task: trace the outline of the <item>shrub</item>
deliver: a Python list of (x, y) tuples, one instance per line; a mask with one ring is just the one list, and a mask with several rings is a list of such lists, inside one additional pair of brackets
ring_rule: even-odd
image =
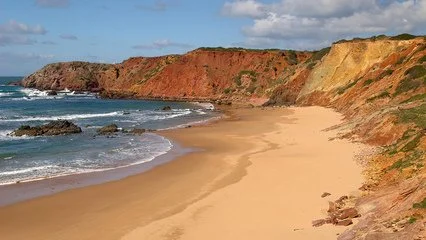
[(406, 100), (405, 100), (402, 102), (400, 103), (406, 103), (413, 102), (418, 100), (422, 100), (425, 101), (426, 99), (426, 93), (422, 94), (415, 95)]
[(313, 61), (317, 61), (320, 60), (326, 55), (330, 52), (331, 48), (332, 47), (327, 47), (315, 52), (314, 53), (310, 59), (308, 60), (309, 62)]
[(425, 103), (421, 105), (413, 108), (407, 109), (402, 109), (398, 114), (398, 120), (404, 123), (412, 123), (416, 124), (419, 128), (424, 129), (426, 129), (426, 103)]
[(351, 82), (348, 84), (342, 87), (339, 87), (337, 91), (338, 94), (340, 95), (344, 93), (344, 92), (350, 88), (351, 88), (356, 85), (356, 84), (359, 80), (358, 78), (358, 80)]
[(425, 209), (426, 207), (426, 198), (424, 198), (421, 202), (415, 203), (413, 204), (413, 208), (421, 209)]
[(368, 79), (364, 82), (364, 86), (367, 86), (374, 82), (374, 80), (372, 79)]
[(426, 68), (424, 66), (420, 65), (417, 65), (410, 68), (411, 69), (406, 70), (405, 74), (407, 77), (414, 78), (418, 78), (426, 75)]
[(367, 99), (367, 102), (369, 102), (379, 99), (383, 98), (387, 98), (390, 97), (390, 93), (386, 91), (385, 91), (381, 92), (381, 93), (377, 95)]
[(422, 64), (422, 63), (426, 62), (426, 55), (425, 55), (419, 59), (418, 62), (418, 63)]
[(228, 94), (232, 92), (232, 89), (230, 88), (226, 88), (222, 91), (226, 94)]

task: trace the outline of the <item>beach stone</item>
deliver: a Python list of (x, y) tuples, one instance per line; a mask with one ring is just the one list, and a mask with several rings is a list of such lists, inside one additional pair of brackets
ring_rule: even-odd
[(324, 192), (321, 196), (321, 198), (324, 198), (331, 195), (330, 193), (326, 192)]
[(351, 219), (346, 219), (341, 221), (340, 221), (335, 224), (335, 225), (340, 226), (348, 226), (354, 223), (353, 222)]
[(164, 111), (169, 111), (173, 109), (169, 106), (165, 106), (161, 109)]
[(111, 124), (106, 126), (105, 126), (99, 129), (98, 128), (98, 133), (101, 134), (106, 135), (104, 134), (109, 134), (113, 133), (118, 132), (118, 128), (116, 124)]
[(325, 224), (326, 224), (326, 220), (324, 219), (318, 219), (320, 220), (316, 220), (312, 221), (312, 226), (317, 227), (319, 227)]
[(356, 209), (354, 208), (348, 208), (343, 210), (342, 210), (340, 215), (337, 218), (341, 220), (349, 218), (356, 218), (360, 216), (360, 215)]
[(52, 121), (47, 124), (39, 126), (32, 127), (28, 125), (23, 125), (12, 133), (13, 136), (25, 136), (23, 135), (30, 136), (49, 136), (60, 135), (80, 133), (82, 132), (81, 128), (69, 121), (65, 120), (58, 120), (56, 121)]

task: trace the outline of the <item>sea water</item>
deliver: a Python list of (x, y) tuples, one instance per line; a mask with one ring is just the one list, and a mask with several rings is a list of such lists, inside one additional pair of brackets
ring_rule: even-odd
[[(157, 130), (180, 127), (209, 120), (220, 115), (200, 104), (173, 102), (135, 100), (121, 100), (99, 99), (94, 93), (78, 93), (66, 90), (60, 92), (54, 96), (49, 96), (47, 92), (15, 86), (8, 86), (7, 83), (21, 79), (17, 77), (0, 77), (0, 185), (82, 173), (101, 171), (154, 161), (156, 157), (167, 153), (172, 147), (171, 141), (154, 133), (148, 133), (138, 136), (122, 133), (111, 136), (98, 135), (97, 130), (106, 125), (115, 124), (122, 129), (140, 128)], [(22, 137), (16, 137), (9, 135), (13, 130), (23, 125), (37, 126), (57, 119), (69, 120), (81, 127), (83, 132), (78, 134), (56, 136)], [(173, 110), (167, 112), (160, 109), (169, 105)]]

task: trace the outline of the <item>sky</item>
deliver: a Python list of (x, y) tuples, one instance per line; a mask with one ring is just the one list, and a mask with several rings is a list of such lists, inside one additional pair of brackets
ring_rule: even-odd
[(422, 35), (426, 34), (426, 0), (231, 0), (48, 0), (0, 0), (0, 76), (22, 76), (30, 74), (48, 63), (67, 61), (85, 61), (107, 63), (118, 63), (132, 56), (156, 56), (170, 54), (181, 54), (199, 47), (217, 47), (274, 48), (304, 50), (321, 49), (340, 39), (350, 39), (354, 37), (366, 37), (382, 34), (393, 35), (403, 33)]

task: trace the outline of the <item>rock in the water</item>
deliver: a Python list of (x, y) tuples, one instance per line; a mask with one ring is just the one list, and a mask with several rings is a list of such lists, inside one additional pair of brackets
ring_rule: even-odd
[(118, 132), (118, 128), (116, 124), (111, 124), (106, 126), (105, 126), (99, 129), (98, 128), (98, 133), (101, 134), (109, 134), (113, 133)]
[(49, 96), (54, 96), (58, 95), (56, 91), (52, 90), (53, 91), (48, 91), (47, 94)]
[(135, 128), (131, 130), (130, 133), (136, 135), (141, 135), (147, 131), (145, 129), (141, 129)]
[(330, 193), (326, 192), (324, 192), (321, 196), (321, 198), (324, 198), (331, 195)]
[(17, 136), (22, 136), (26, 135), (27, 136), (49, 136), (69, 134), (80, 133), (82, 132), (80, 127), (69, 121), (63, 120), (58, 120), (56, 121), (51, 121), (50, 123), (40, 126), (30, 127), (32, 126), (24, 125), (22, 126), (13, 132), (12, 135)]
[(164, 111), (169, 111), (173, 109), (169, 106), (166, 106), (161, 109)]

